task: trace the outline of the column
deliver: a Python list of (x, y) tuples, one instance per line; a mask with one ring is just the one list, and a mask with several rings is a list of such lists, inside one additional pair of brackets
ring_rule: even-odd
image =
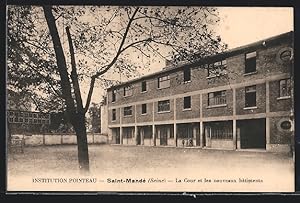
[(174, 139), (175, 145), (177, 148), (177, 125), (175, 121), (173, 126), (174, 128)]
[(120, 144), (123, 144), (123, 129), (124, 128), (120, 127)]
[(156, 146), (156, 136), (155, 129), (156, 131), (154, 122), (155, 114), (155, 105), (154, 107), (155, 103), (154, 101), (152, 104), (152, 132), (153, 146)]
[(152, 136), (153, 142), (153, 146), (156, 146), (156, 141), (155, 130), (155, 126), (153, 123), (152, 128)]
[(269, 148), (270, 142), (270, 120), (269, 116), (270, 108), (270, 100), (269, 96), (270, 91), (269, 86), (269, 81), (266, 81), (266, 150), (270, 149)]
[(177, 119), (176, 116), (176, 98), (174, 98), (174, 117), (173, 115), (174, 121), (174, 126), (173, 124), (174, 131), (173, 129), (174, 133), (174, 140), (176, 148), (177, 146), (177, 132), (176, 119)]
[(270, 118), (268, 117), (266, 117), (266, 150), (270, 149), (269, 148), (270, 142)]
[(237, 148), (237, 140), (236, 125), (236, 119), (233, 119), (233, 149), (236, 150)]
[(203, 132), (203, 123), (204, 122), (200, 121), (200, 126), (199, 124), (200, 131), (199, 129), (200, 137), (200, 146), (202, 149), (203, 145), (203, 135), (204, 137)]
[(138, 145), (138, 136), (137, 138), (138, 134), (138, 129), (136, 124), (134, 127), (134, 133), (135, 145)]
[(145, 129), (142, 127), (140, 127), (140, 139), (141, 143), (139, 144), (144, 145), (144, 133)]
[(235, 150), (239, 148), (240, 148), (240, 142), (237, 141), (237, 135), (236, 120), (236, 90), (237, 89), (233, 88), (233, 129), (232, 127), (233, 131), (233, 149)]
[(193, 125), (193, 146), (197, 146), (196, 145), (194, 141), (196, 139), (197, 135), (197, 129), (195, 125)]
[(123, 135), (122, 120), (122, 109), (120, 106), (119, 110), (120, 122), (120, 143), (122, 146), (123, 142)]

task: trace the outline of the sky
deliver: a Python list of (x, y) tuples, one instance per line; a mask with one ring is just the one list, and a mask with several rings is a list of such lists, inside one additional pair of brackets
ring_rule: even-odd
[[(293, 13), (293, 7), (218, 7), (220, 21), (215, 30), (217, 35), (221, 36), (222, 41), (228, 45), (228, 49), (232, 49), (237, 47), (242, 46), (267, 38), (287, 32), (294, 30)], [(154, 63), (150, 66), (150, 70), (143, 74), (148, 74), (159, 71), (165, 66), (164, 60), (158, 59), (156, 63)], [(91, 100), (97, 103), (100, 102), (100, 98), (99, 94), (105, 94), (105, 92), (100, 88)]]
[(222, 40), (228, 44), (228, 48), (232, 49), (236, 47), (241, 46), (266, 38), (280, 34), (285, 32), (292, 31), (294, 26), (293, 23), (293, 8), (289, 7), (246, 7), (242, 8), (236, 7), (220, 7), (219, 10), (219, 15), (221, 19), (219, 27), (217, 28), (217, 32), (220, 33)]

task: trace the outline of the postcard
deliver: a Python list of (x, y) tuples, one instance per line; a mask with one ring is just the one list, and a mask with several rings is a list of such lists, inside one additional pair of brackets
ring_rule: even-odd
[(7, 5), (7, 116), (7, 192), (45, 191), (56, 192), (67, 191), (88, 192), (132, 192), (136, 193), (159, 192), (189, 192), (193, 193), (212, 192), (295, 192), (294, 107), (294, 40), (293, 7), (287, 7), (149, 6), (67, 5)]

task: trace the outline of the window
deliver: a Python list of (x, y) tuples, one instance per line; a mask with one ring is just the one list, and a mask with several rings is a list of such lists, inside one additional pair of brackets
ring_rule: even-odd
[(279, 83), (280, 88), (279, 97), (287, 97), (291, 95), (291, 80), (289, 79), (283, 79), (285, 80), (280, 80)]
[(115, 102), (116, 100), (116, 90), (112, 90), (112, 102)]
[(147, 86), (146, 81), (143, 81), (141, 84), (141, 90), (142, 88), (141, 92), (146, 92), (147, 90)]
[(168, 74), (167, 76), (165, 76), (158, 78), (158, 88), (166, 88), (170, 87), (170, 78)]
[(132, 138), (133, 137), (133, 133), (134, 129), (135, 128), (125, 127), (123, 129), (122, 135), (123, 133), (123, 138)]
[(188, 68), (183, 71), (184, 73), (184, 82), (192, 81), (191, 80), (191, 72), (190, 68)]
[(226, 104), (226, 91), (224, 90), (222, 91), (208, 93), (208, 106), (220, 105), (225, 104)]
[(191, 96), (186, 96), (188, 97), (184, 97), (184, 109), (190, 109), (191, 107)]
[(112, 109), (112, 120), (115, 121), (116, 119), (116, 109)]
[(132, 94), (132, 87), (130, 86), (126, 86), (128, 87), (124, 87), (124, 97), (131, 96)]
[(203, 67), (207, 68), (208, 72), (208, 77), (215, 77), (223, 75), (226, 75), (227, 73), (226, 69), (227, 67), (227, 63), (225, 59), (224, 60), (218, 61), (214, 63), (207, 65), (206, 65)]
[(162, 101), (158, 101), (158, 112), (170, 111), (170, 101), (169, 100), (166, 100)]
[(247, 53), (245, 56), (245, 73), (251, 73), (256, 71), (256, 52), (250, 52), (252, 53)]
[(250, 87), (245, 87), (245, 107), (255, 107), (256, 105), (256, 86), (248, 86)]
[(207, 126), (207, 131), (210, 135), (211, 139), (232, 139), (233, 137), (233, 133), (232, 124), (229, 122), (223, 122), (225, 121), (221, 122), (213, 122), (209, 123), (209, 126)]
[(147, 105), (146, 104), (142, 104), (142, 114), (146, 114), (147, 112)]
[(124, 107), (124, 116), (128, 116), (132, 115), (132, 106), (128, 106), (130, 107)]
[(190, 124), (178, 124), (177, 133), (178, 138), (187, 139), (192, 139), (193, 137), (193, 126)]

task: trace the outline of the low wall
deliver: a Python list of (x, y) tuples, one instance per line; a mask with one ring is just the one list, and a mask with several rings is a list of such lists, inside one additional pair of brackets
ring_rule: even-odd
[[(12, 135), (13, 137), (24, 138), (25, 142), (25, 146), (30, 146), (51, 145), (72, 144), (77, 144), (77, 138), (75, 134), (37, 134), (33, 135)], [(108, 143), (108, 136), (105, 134), (93, 134), (87, 133), (87, 138), (88, 144), (104, 144)]]
[(153, 146), (153, 139), (144, 139), (144, 145), (147, 146)]
[(291, 150), (291, 145), (287, 144), (267, 144), (266, 146), (266, 150), (269, 152), (290, 152)]
[(123, 145), (136, 145), (135, 139), (133, 138), (123, 138)]
[(212, 139), (211, 142), (211, 148), (220, 149), (232, 149), (232, 150), (234, 149), (233, 142), (232, 140), (224, 140)]
[[(177, 146), (180, 147), (189, 147), (190, 146), (189, 141), (189, 139), (185, 138), (177, 138)], [(194, 137), (193, 140), (192, 147), (196, 146), (196, 140)], [(184, 146), (183, 143), (183, 139), (184, 141)]]

